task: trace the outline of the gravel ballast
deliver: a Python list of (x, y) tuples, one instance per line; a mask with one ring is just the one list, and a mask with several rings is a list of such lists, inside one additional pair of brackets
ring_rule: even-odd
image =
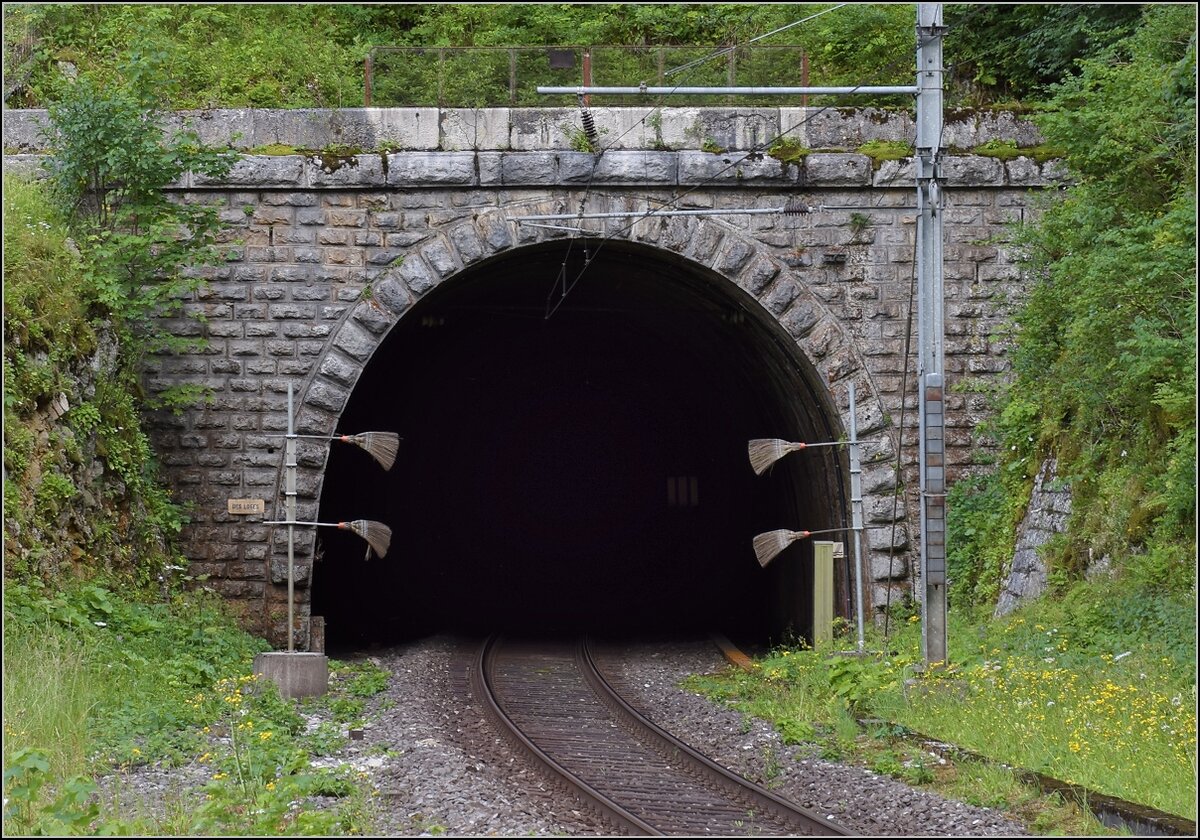
[[(384, 697), (395, 703), (366, 733), (365, 743), (385, 743), (402, 752), (377, 771), (376, 782), (383, 794), (380, 830), (405, 834), (439, 825), (452, 835), (572, 835), (611, 834), (610, 828), (589, 818), (544, 782), (492, 734), (479, 709), (467, 695), (465, 669), (474, 646), (441, 636), (378, 652), (373, 658), (393, 675)], [(708, 640), (625, 645), (612, 677), (631, 692), (630, 701), (659, 725), (719, 763), (755, 781), (763, 782), (769, 769), (773, 791), (862, 835), (919, 836), (939, 835), (1008, 836), (1028, 834), (1025, 828), (997, 811), (954, 801), (863, 769), (815, 758), (801, 746), (785, 746), (772, 726), (679, 688), (679, 683), (690, 674), (716, 672), (727, 665), (717, 648)]]
[[(352, 765), (371, 791), (372, 834), (414, 836), (608, 836), (614, 831), (553, 787), (495, 734), (469, 691), (467, 671), (478, 650), (479, 640), (435, 636), (361, 655), (390, 673), (387, 689), (369, 700), (365, 730), (335, 753), (312, 761), (320, 766)], [(817, 758), (811, 745), (786, 746), (772, 726), (678, 687), (687, 675), (719, 671), (728, 665), (712, 641), (701, 639), (602, 646), (601, 667), (632, 703), (657, 724), (722, 765), (839, 824), (853, 834), (889, 836), (1012, 836), (1029, 834), (1024, 827), (995, 810), (967, 805), (859, 768)], [(162, 811), (164, 799), (185, 796), (205, 784), (208, 768), (191, 765), (166, 770), (156, 766), (136, 767), (102, 781), (102, 790), (132, 811)], [(333, 805), (331, 801), (310, 802), (306, 808)], [(314, 728), (322, 722), (315, 716), (308, 724)]]

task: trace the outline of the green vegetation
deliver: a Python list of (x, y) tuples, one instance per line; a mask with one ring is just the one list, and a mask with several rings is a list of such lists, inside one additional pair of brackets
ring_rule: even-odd
[[(234, 5), (100, 5), (84, 8), (14, 4), (6, 7), (6, 38), (14, 45), (33, 32), (37, 45), (23, 67), (30, 79), (10, 105), (30, 107), (52, 103), (69, 88), (72, 75), (93, 75), (103, 84), (119, 80), (118, 67), (134, 53), (158, 53), (171, 85), (164, 91), (178, 108), (247, 107), (354, 107), (363, 105), (363, 65), (372, 45), (427, 47), (473, 47), (536, 45), (710, 45), (692, 51), (672, 51), (669, 67), (703, 57), (720, 45), (745, 40), (796, 19), (797, 8), (784, 5), (597, 5), (481, 4), (407, 6), (250, 4)], [(374, 105), (483, 105), (509, 102), (509, 56), (504, 52), (460, 54), (430, 50), (424, 54), (379, 52), (376, 56)], [(910, 10), (884, 7), (851, 8), (825, 16), (796, 31), (813, 56), (814, 72), (835, 82), (863, 66), (911, 62), (912, 17)], [(652, 52), (623, 49), (593, 52), (597, 81), (633, 83), (657, 79), (657, 58)], [(549, 71), (543, 48), (519, 57), (522, 105), (546, 104), (530, 74), (542, 73), (542, 83), (577, 83), (579, 71)], [(742, 82), (778, 83), (799, 78), (799, 56), (784, 52), (753, 60), (743, 57)], [(687, 74), (691, 84), (723, 83), (727, 60), (719, 57)], [(865, 43), (853, 34), (859, 30), (877, 33)], [(776, 43), (799, 43), (788, 37)]]
[(882, 161), (901, 160), (914, 156), (914, 148), (910, 143), (903, 141), (871, 140), (859, 147), (857, 151), (871, 158), (874, 169), (878, 169)]
[[(1144, 601), (1112, 582), (1076, 587), (1068, 600), (1039, 602), (1002, 621), (989, 624), (960, 609), (951, 610), (949, 634), (951, 667), (921, 672), (918, 623), (909, 621), (886, 640), (872, 635), (867, 650), (888, 649), (889, 655), (845, 656), (831, 646), (814, 651), (795, 646), (775, 649), (749, 672), (731, 669), (719, 675), (690, 678), (686, 686), (774, 723), (786, 743), (811, 743), (814, 751), (828, 758), (854, 761), (916, 785), (939, 785), (953, 781), (935, 766), (911, 763), (922, 755), (918, 744), (897, 737), (911, 731), (969, 749), (998, 762), (1039, 772), (1194, 819), (1196, 812), (1196, 745), (1195, 640), (1192, 609), (1188, 597)], [(955, 772), (995, 776), (994, 790), (973, 792), (990, 806), (1013, 810), (1032, 823), (1047, 804), (997, 768), (968, 765)], [(1039, 817), (1062, 831), (1079, 816), (1051, 811)], [(862, 719), (878, 719), (890, 724), (862, 728)]]
[[(697, 45), (666, 52), (666, 70), (703, 58), (722, 46), (738, 43), (831, 8), (834, 4), (548, 4), (439, 4), (388, 6), (361, 4), (237, 4), (113, 5), (9, 4), (5, 6), (6, 76), (27, 80), (8, 101), (9, 107), (45, 107), (69, 91), (72, 78), (90, 76), (103, 86), (120, 83), (120, 69), (133, 55), (156, 55), (164, 70), (163, 94), (178, 108), (253, 107), (360, 107), (364, 100), (364, 62), (374, 45), (426, 48), (424, 53), (375, 52), (373, 105), (478, 105), (510, 103), (508, 53), (503, 51), (462, 53), (441, 48), (531, 46), (517, 55), (518, 105), (547, 105), (536, 84), (577, 84), (580, 69), (550, 70), (543, 45), (630, 45), (616, 49), (593, 49), (594, 79), (602, 85), (659, 81), (658, 46)], [(975, 105), (1040, 97), (1048, 86), (1075, 72), (1077, 61), (1097, 54), (1133, 29), (1142, 14), (1141, 5), (992, 7), (955, 3), (946, 7), (947, 56), (954, 56), (950, 100)], [(758, 46), (790, 45), (808, 52), (811, 83), (833, 85), (905, 81), (913, 77), (913, 9), (905, 4), (850, 4), (781, 33)], [(800, 49), (750, 49), (733, 55), (739, 85), (795, 85), (801, 77)], [(666, 80), (696, 85), (727, 85), (729, 58), (722, 55)], [(810, 104), (862, 105), (866, 98), (816, 98)], [(873, 100), (908, 107), (903, 96)], [(20, 46), (28, 36), (33, 47), (28, 53)], [(705, 97), (705, 104), (729, 104)]]
[[(1076, 183), (1012, 235), (1030, 280), (1029, 296), (1014, 319), (1014, 380), (995, 396), (994, 461), (954, 484), (949, 497), (950, 667), (921, 672), (916, 624), (874, 644), (892, 651), (887, 657), (845, 658), (831, 650), (777, 649), (752, 672), (692, 679), (690, 686), (774, 722), (784, 739), (917, 783), (967, 791), (981, 803), (1013, 810), (1038, 831), (1095, 832), (1100, 828), (1046, 806), (998, 769), (960, 764), (951, 780), (936, 767), (923, 766), (891, 732), (864, 733), (854, 719), (871, 717), (969, 748), (999, 762), (1034, 770), (1195, 819), (1196, 810), (1195, 276), (1195, 9), (1177, 6), (1146, 8), (1136, 31), (1078, 65), (1077, 74), (1045, 89), (1049, 98), (1039, 122), (1049, 147), (1063, 150)], [(1011, 561), (1016, 526), (1024, 512), (1034, 475), (1046, 457), (1058, 459), (1058, 475), (1074, 492), (1069, 531), (1044, 547), (1052, 592), (1005, 621), (988, 620)], [(1112, 575), (1084, 581), (1084, 569), (1103, 556), (1111, 563)], [(1016, 144), (994, 143), (975, 152), (1015, 157)]]
[[(51, 591), (39, 584), (7, 583), (4, 592), (4, 754), (5, 834), (108, 834), (159, 835), (367, 833), (372, 808), (362, 775), (349, 766), (313, 769), (308, 758), (333, 753), (343, 741), (334, 711), (336, 704), (354, 699), (362, 716), (362, 702), (385, 689), (387, 674), (369, 663), (331, 662), (331, 694), (297, 703), (281, 700), (272, 683), (261, 683), (249, 673), (252, 657), (267, 645), (237, 629), (218, 597), (202, 591), (156, 604), (133, 602), (94, 582)], [(148, 764), (204, 766), (208, 779), (200, 791), (174, 791), (159, 808), (143, 810), (110, 786), (102, 796), (93, 778)], [(325, 720), (308, 734), (300, 712)], [(314, 806), (314, 796), (335, 797), (333, 807)]]
[[(116, 378), (89, 372), (93, 363), (103, 371), (118, 351), (105, 325), (108, 311), (101, 302), (102, 291), (43, 186), (4, 176), (5, 365), (4, 500), (6, 530), (5, 575), (53, 579), (68, 561), (117, 573), (142, 586), (153, 583), (175, 559), (164, 541), (181, 527), (181, 514), (156, 482), (154, 460), (129, 388), (133, 378), (128, 368)], [(66, 394), (69, 408), (61, 423), (50, 423), (46, 407), (60, 394)]]
[[(170, 544), (186, 517), (161, 486), (141, 417), (146, 408), (175, 408), (200, 394), (143, 391), (138, 372), (159, 354), (198, 352), (156, 326), (198, 290), (207, 262), (219, 258), (216, 207), (167, 201), (161, 190), (188, 169), (219, 176), (233, 163), (186, 132), (166, 137), (155, 120), (164, 108), (353, 106), (362, 104), (361, 66), (370, 45), (718, 44), (738, 42), (829, 6), (750, 5), (56, 5), (6, 4), (6, 45), (32, 34), (34, 48), (18, 71), (29, 79), (9, 104), (51, 107), (56, 168), (47, 183), (4, 178), (5, 833), (351, 833), (365, 831), (371, 807), (349, 770), (313, 772), (306, 757), (337, 752), (344, 726), (361, 725), (388, 676), (366, 664), (337, 665), (332, 696), (300, 707), (326, 719), (306, 735), (294, 707), (248, 676), (249, 657), (263, 644), (241, 633), (208, 595), (178, 596), (173, 585), (187, 569)], [(1012, 328), (1014, 380), (998, 394), (979, 470), (954, 484), (949, 498), (950, 668), (918, 674), (914, 626), (886, 641), (887, 658), (836, 657), (831, 650), (776, 649), (754, 673), (695, 679), (692, 686), (774, 721), (787, 743), (814, 743), (820, 753), (1017, 812), (1037, 831), (1095, 832), (1074, 810), (1032, 795), (1000, 769), (968, 762), (943, 771), (902, 737), (905, 727), (1111, 793), (1195, 818), (1195, 359), (1195, 9), (1187, 5), (949, 7), (946, 12), (959, 86), (949, 98), (985, 106), (1000, 99), (1034, 101), (1047, 143), (1033, 150), (998, 141), (973, 150), (998, 157), (1064, 155), (1075, 182), (1012, 237), (1031, 283)], [(811, 54), (814, 83), (881, 82), (912, 77), (912, 9), (905, 5), (856, 4), (788, 31)], [(1002, 585), (1033, 476), (1049, 456), (1074, 494), (1069, 532), (1047, 546), (1051, 595), (1003, 622), (988, 622), (986, 612)], [(380, 61), (376, 104), (485, 104), (507, 95), (508, 61), (429, 50), (424, 60)], [(148, 762), (205, 764), (213, 768), (201, 802), (178, 799), (156, 816), (133, 813), (116, 797), (95, 801), (95, 776)], [(601, 84), (654, 78), (655, 52), (626, 49), (593, 55)], [(798, 56), (777, 57), (744, 70), (761, 85), (796, 82)], [(685, 75), (690, 84), (724, 84), (728, 64), (716, 59)], [(787, 164), (811, 150), (782, 137), (769, 153)], [(894, 143), (862, 148), (876, 162), (912, 154)], [(1113, 577), (1084, 582), (1084, 569), (1105, 557)], [(319, 794), (339, 798), (331, 811), (296, 806)], [(709, 54), (707, 47), (670, 54), (679, 63)], [(778, 755), (765, 760), (765, 781), (779, 775)], [(892, 721), (863, 730), (865, 715)], [(327, 149), (330, 166), (351, 150)]]
[[(106, 570), (142, 587), (164, 580), (165, 568), (178, 562), (167, 542), (180, 530), (184, 515), (157, 481), (157, 468), (140, 416), (148, 408), (177, 408), (199, 397), (194, 391), (171, 389), (145, 396), (139, 378), (146, 360), (154, 354), (185, 352), (198, 346), (194, 340), (176, 338), (156, 319), (179, 312), (186, 296), (199, 288), (201, 265), (217, 259), (217, 207), (171, 201), (163, 189), (189, 170), (220, 176), (233, 164), (231, 155), (203, 148), (189, 131), (167, 138), (158, 126), (156, 66), (142, 59), (126, 66), (123, 85), (102, 88), (83, 78), (50, 108), (53, 167), (45, 184), (4, 176), (5, 365), (5, 571), (21, 579), (34, 576), (50, 582), (68, 561), (85, 570)], [(46, 408), (62, 394), (69, 408), (61, 424)]]
[(1023, 151), (1018, 148), (1016, 141), (1010, 140), (993, 139), (972, 149), (972, 153), (977, 155), (996, 158), (1002, 160), (1012, 160), (1022, 155)]
[(992, 157), (1002, 160), (1012, 160), (1018, 157), (1027, 157), (1040, 163), (1050, 160), (1063, 158), (1065, 154), (1063, 148), (1046, 143), (1020, 148), (1014, 140), (1007, 140), (993, 139), (970, 149), (968, 153), (988, 157)]
[(781, 136), (773, 141), (767, 152), (768, 156), (772, 157), (784, 163), (800, 163), (812, 150), (807, 148), (799, 141), (789, 136)]
[(997, 400), (996, 438), (1001, 456), (995, 472), (960, 482), (953, 490), (950, 553), (953, 593), (982, 599), (995, 595), (1011, 549), (1013, 526), (1027, 500), (1031, 479), (1046, 456), (1058, 458), (1058, 476), (1073, 489), (1073, 509), (1067, 537), (1048, 552), (1052, 583), (1065, 592), (1093, 560), (1108, 557), (1126, 584), (1146, 594), (1195, 591), (1195, 425), (1196, 299), (1195, 250), (1195, 9), (1163, 5), (1147, 12), (1142, 29), (1115, 47), (1110, 57), (1083, 63), (1081, 75), (1056, 87), (1047, 113), (1038, 120), (1049, 142), (1067, 150), (1066, 161), (1078, 182), (1036, 222), (1018, 229), (1015, 239), (1030, 278), (1038, 278), (1016, 319), (1013, 382)]
[(1002, 5), (980, 4), (953, 4), (946, 7), (945, 21), (949, 28), (946, 41), (946, 56), (954, 56), (951, 85), (958, 88), (965, 102), (985, 103), (1002, 100), (1041, 98), (1052, 85), (1076, 72), (1078, 60), (1101, 54), (1110, 46), (1133, 32), (1143, 13), (1143, 7), (1135, 4), (1067, 4), (1051, 5), (1029, 4)]

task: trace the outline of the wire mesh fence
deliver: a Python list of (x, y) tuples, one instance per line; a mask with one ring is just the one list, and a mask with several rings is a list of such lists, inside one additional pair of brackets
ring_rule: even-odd
[[(364, 104), (376, 107), (419, 106), (432, 107), (548, 107), (577, 105), (576, 96), (537, 94), (538, 86), (634, 86), (644, 83), (649, 86), (796, 86), (821, 84), (821, 70), (799, 46), (749, 45), (723, 51), (710, 46), (554, 46), (532, 47), (373, 47), (365, 65)], [(672, 97), (671, 105), (801, 106), (810, 104), (805, 96), (744, 96), (699, 95)], [(646, 105), (645, 97), (605, 95), (604, 106)], [(814, 96), (812, 104), (823, 104)]]

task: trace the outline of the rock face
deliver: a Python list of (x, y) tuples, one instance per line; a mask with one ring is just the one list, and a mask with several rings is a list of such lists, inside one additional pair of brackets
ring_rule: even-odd
[(1009, 579), (999, 597), (995, 613), (996, 618), (1006, 615), (1018, 607), (1024, 599), (1037, 597), (1045, 590), (1047, 579), (1046, 565), (1038, 550), (1055, 535), (1064, 532), (1071, 512), (1071, 496), (1069, 488), (1059, 486), (1056, 473), (1057, 459), (1048, 459), (1042, 465), (1036, 478), (1028, 509), (1018, 531), (1016, 546)]

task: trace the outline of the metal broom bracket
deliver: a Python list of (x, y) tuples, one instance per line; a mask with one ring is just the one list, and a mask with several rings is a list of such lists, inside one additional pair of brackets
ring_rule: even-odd
[(761, 475), (777, 461), (789, 453), (815, 447), (849, 445), (852, 526), (847, 528), (793, 531), (781, 529), (760, 534), (754, 538), (753, 544), (756, 556), (763, 568), (790, 544), (815, 534), (848, 531), (854, 531), (855, 571), (855, 585), (857, 600), (858, 649), (861, 653), (864, 648), (862, 570), (862, 553), (861, 546), (863, 526), (860, 458), (856, 424), (856, 405), (855, 384), (851, 380), (848, 384), (849, 408), (849, 440), (816, 443), (790, 442), (778, 439), (758, 439), (749, 441), (748, 450), (751, 465), (757, 475)]
[(368, 559), (372, 550), (382, 559), (390, 545), (391, 529), (383, 523), (364, 519), (332, 523), (298, 521), (296, 517), (296, 467), (296, 440), (301, 438), (352, 443), (364, 449), (386, 469), (391, 469), (398, 450), (399, 435), (392, 432), (367, 432), (354, 435), (321, 436), (296, 434), (294, 423), (294, 399), (293, 384), (288, 381), (287, 434), (282, 436), (285, 440), (285, 519), (265, 521), (264, 525), (286, 525), (288, 529), (288, 569), (287, 576), (288, 598), (288, 653), (294, 652), (294, 530), (297, 525), (334, 527), (355, 533), (368, 542)]

